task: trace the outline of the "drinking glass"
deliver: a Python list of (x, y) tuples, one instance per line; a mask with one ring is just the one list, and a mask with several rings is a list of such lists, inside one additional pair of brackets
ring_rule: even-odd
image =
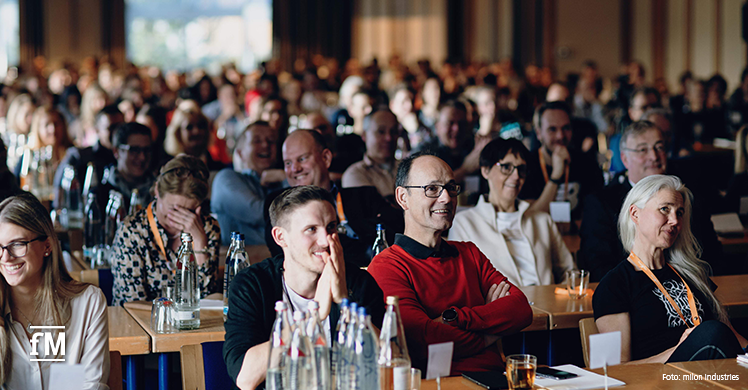
[(421, 388), (421, 370), (417, 368), (411, 368), (411, 390), (420, 390)]
[(170, 323), (170, 312), (172, 304), (170, 301), (165, 298), (158, 298), (153, 301), (151, 316), (151, 329), (155, 332), (160, 334), (173, 333), (173, 329)]
[(506, 366), (506, 374), (509, 387), (510, 390), (533, 390), (537, 364), (537, 360), (535, 356), (526, 354), (508, 355)]
[(589, 272), (585, 270), (575, 270), (567, 270), (566, 272), (567, 290), (571, 299), (580, 299), (585, 297), (587, 292), (587, 287), (589, 283)]

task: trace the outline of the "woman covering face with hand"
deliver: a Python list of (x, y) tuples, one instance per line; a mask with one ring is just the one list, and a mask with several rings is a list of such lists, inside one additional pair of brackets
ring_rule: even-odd
[(186, 232), (191, 234), (197, 262), (200, 289), (203, 296), (216, 291), (214, 276), (218, 262), (218, 248), (220, 240), (220, 231), (217, 221), (208, 215), (203, 215), (201, 206), (208, 193), (208, 171), (206, 165), (198, 158), (181, 154), (164, 165), (154, 187), (155, 200), (142, 210), (128, 217), (118, 229), (113, 243), (112, 270), (114, 276), (113, 303), (118, 304), (139, 300), (152, 300), (160, 296), (163, 288), (171, 280), (177, 257), (177, 251), (181, 244), (180, 233)]
[(692, 194), (676, 176), (652, 175), (639, 181), (627, 195), (619, 216), (619, 231), (626, 254), (622, 254), (622, 262), (602, 279), (593, 296), (593, 308), (597, 326), (601, 333), (621, 331), (621, 361), (638, 363), (669, 362), (733, 358), (748, 345), (748, 341), (733, 329), (724, 309), (713, 293), (717, 287), (708, 277), (707, 263), (699, 259), (700, 249), (691, 231)]
[[(0, 270), (2, 277), (0, 284), (0, 296), (3, 306), (3, 316), (0, 322), (0, 383), (9, 389), (50, 389), (50, 370), (52, 364), (79, 364), (84, 366), (84, 389), (105, 389), (109, 373), (109, 342), (107, 304), (106, 299), (98, 287), (72, 280), (62, 260), (62, 251), (47, 210), (33, 195), (25, 193), (8, 199), (0, 204)], [(64, 352), (51, 350), (51, 355), (46, 355), (45, 340), (48, 336), (40, 337), (33, 334), (48, 331), (35, 329), (34, 326), (63, 326), (65, 331), (53, 330), (52, 335), (54, 341), (64, 340)], [(29, 357), (41, 359), (63, 359), (63, 363), (48, 361), (32, 362)]]

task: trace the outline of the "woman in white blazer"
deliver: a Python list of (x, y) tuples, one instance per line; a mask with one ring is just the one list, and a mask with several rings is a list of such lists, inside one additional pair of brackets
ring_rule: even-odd
[(456, 214), (448, 239), (459, 241), (472, 241), (488, 257), (497, 270), (507, 277), (514, 284), (520, 286), (561, 283), (565, 281), (565, 271), (575, 267), (573, 259), (549, 214), (545, 212), (529, 210), (529, 203), (516, 199), (526, 179), (527, 169), (526, 163), (529, 152), (521, 142), (515, 139), (506, 140), (497, 138), (485, 146), (480, 155), (481, 174), (489, 183), (489, 193), (481, 196), (476, 207)]

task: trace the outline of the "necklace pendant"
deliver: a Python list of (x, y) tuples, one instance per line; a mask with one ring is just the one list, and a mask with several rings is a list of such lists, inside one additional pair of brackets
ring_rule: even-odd
[(29, 322), (26, 328), (26, 329), (29, 334), (33, 334), (34, 333), (32, 328), (32, 324)]

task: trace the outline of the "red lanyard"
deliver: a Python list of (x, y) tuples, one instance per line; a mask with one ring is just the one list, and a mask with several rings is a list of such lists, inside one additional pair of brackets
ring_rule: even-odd
[[(627, 259), (637, 266), (652, 280), (678, 314), (686, 325), (686, 326), (690, 328), (679, 307), (671, 297), (657, 278), (638, 256), (636, 256), (632, 251)], [(686, 288), (689, 305), (691, 311), (692, 323), (696, 326), (700, 325), (700, 320), (697, 309), (696, 310), (695, 300), (690, 288), (684, 280), (672, 266), (669, 263), (668, 265), (682, 281)]]
[[(538, 152), (539, 154), (540, 165), (546, 184), (549, 180), (549, 177), (546, 166), (543, 151), (541, 148)], [(568, 200), (569, 182), (569, 166), (567, 163), (564, 168), (565, 181), (564, 196), (564, 200)]]
[(338, 215), (340, 220), (340, 224), (344, 224), (347, 222), (343, 208), (343, 204), (342, 199), (340, 192), (338, 192), (336, 198), (336, 203), (337, 213)]

